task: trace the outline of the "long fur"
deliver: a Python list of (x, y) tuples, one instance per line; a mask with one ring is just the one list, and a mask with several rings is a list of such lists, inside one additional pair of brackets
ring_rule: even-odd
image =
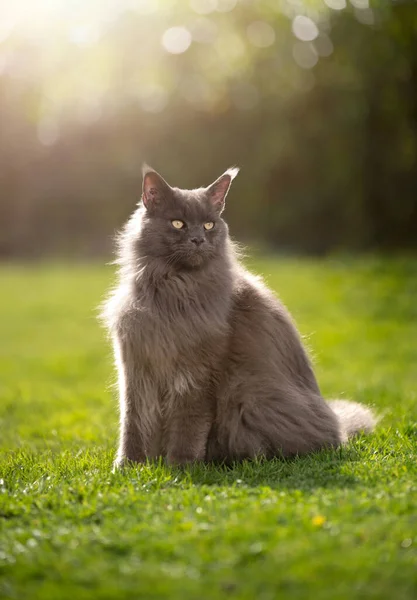
[[(359, 431), (371, 431), (376, 421), (370, 409), (358, 404), (339, 400), (328, 404), (323, 400), (308, 357), (292, 319), (285, 308), (260, 279), (247, 272), (240, 263), (221, 214), (225, 198), (237, 170), (229, 170), (208, 187), (190, 191), (172, 188), (150, 167), (145, 168), (142, 201), (119, 237), (118, 246), (119, 282), (103, 308), (103, 318), (112, 337), (118, 378), (120, 406), (120, 441), (116, 465), (163, 456), (171, 463), (184, 463), (200, 460), (228, 461), (259, 456), (289, 456), (337, 446)], [(172, 227), (179, 220), (185, 225), (179, 229)], [(210, 230), (204, 228), (204, 223), (215, 224)]]
[(333, 400), (328, 403), (338, 419), (342, 441), (344, 442), (353, 436), (361, 432), (370, 433), (374, 428), (378, 421), (376, 415), (372, 412), (370, 408), (356, 402), (344, 400)]

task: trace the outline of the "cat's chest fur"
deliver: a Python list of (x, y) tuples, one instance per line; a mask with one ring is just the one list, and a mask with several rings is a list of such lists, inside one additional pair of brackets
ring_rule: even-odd
[(206, 370), (212, 357), (209, 350), (219, 346), (228, 333), (228, 319), (231, 294), (226, 284), (213, 278), (199, 278), (188, 274), (151, 280), (145, 277), (137, 283), (131, 301), (129, 336), (134, 347), (138, 362), (158, 380), (172, 383), (179, 393), (187, 388), (192, 379), (199, 378), (199, 374)]

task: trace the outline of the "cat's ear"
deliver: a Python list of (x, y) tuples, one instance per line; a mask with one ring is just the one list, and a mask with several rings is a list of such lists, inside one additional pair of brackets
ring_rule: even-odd
[(213, 183), (207, 188), (207, 195), (209, 200), (215, 209), (220, 213), (223, 211), (225, 204), (225, 199), (231, 185), (232, 180), (235, 178), (239, 171), (238, 167), (230, 168)]
[(144, 205), (147, 210), (151, 210), (157, 208), (165, 199), (169, 198), (172, 192), (172, 189), (166, 181), (156, 171), (146, 164), (144, 164), (142, 168), (143, 179), (142, 194), (142, 200)]

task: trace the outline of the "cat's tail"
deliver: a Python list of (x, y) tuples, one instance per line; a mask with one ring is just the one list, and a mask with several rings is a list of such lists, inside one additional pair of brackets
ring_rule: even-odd
[(351, 437), (362, 432), (368, 433), (372, 431), (378, 422), (377, 416), (373, 413), (371, 409), (361, 404), (352, 401), (340, 400), (334, 400), (329, 402), (329, 406), (337, 416), (339, 423), (342, 442), (346, 442)]

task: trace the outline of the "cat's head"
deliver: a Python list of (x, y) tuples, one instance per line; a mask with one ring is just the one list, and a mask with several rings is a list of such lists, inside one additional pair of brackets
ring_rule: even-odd
[(229, 169), (208, 187), (191, 190), (184, 190), (172, 187), (155, 171), (146, 165), (143, 169), (143, 184), (141, 206), (142, 217), (140, 238), (138, 242), (138, 249), (141, 255), (162, 259), (171, 265), (181, 268), (199, 268), (214, 258), (223, 254), (228, 235), (228, 228), (221, 216), (225, 203), (225, 199), (232, 181), (238, 172), (237, 168)]

